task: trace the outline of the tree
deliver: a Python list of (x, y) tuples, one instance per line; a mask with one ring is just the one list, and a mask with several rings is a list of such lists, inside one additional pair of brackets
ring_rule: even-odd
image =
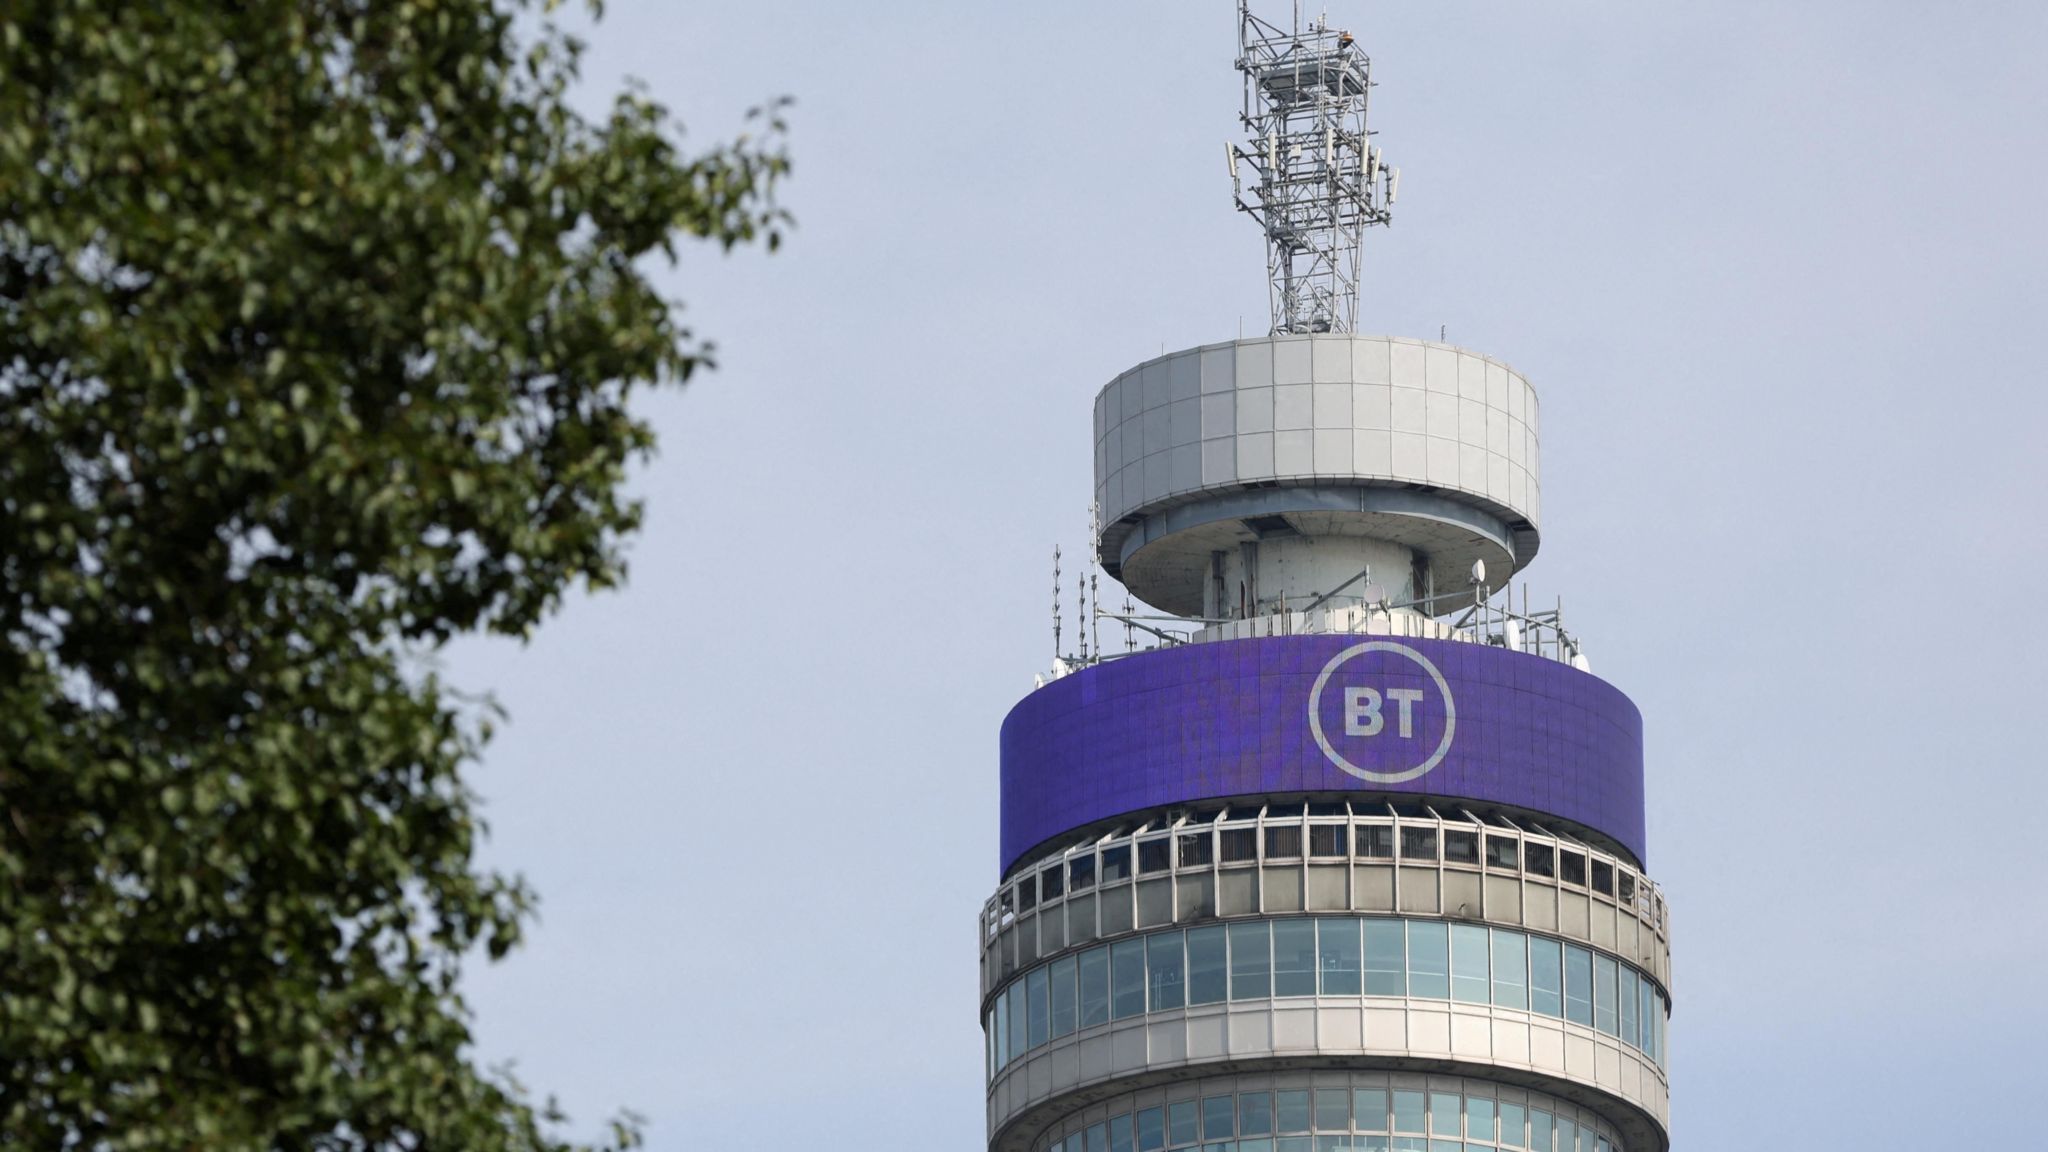
[[(705, 359), (642, 268), (684, 238), (774, 245), (785, 222), (772, 191), (788, 167), (776, 109), (761, 112), (761, 135), (685, 156), (666, 111), (634, 91), (593, 121), (568, 104), (580, 46), (541, 14), (479, 0), (26, 0), (0, 8), (0, 745), (0, 1147), (115, 1149), (560, 1149), (555, 1114), (477, 1063), (457, 979), (465, 956), (511, 949), (532, 904), (526, 887), (473, 862), (479, 823), (461, 772), (488, 739), (489, 710), (441, 683), (421, 656), (460, 634), (526, 635), (577, 584), (612, 586), (641, 510), (620, 491), (625, 468), (652, 448), (651, 431), (627, 407), (635, 389), (683, 382)], [(613, 1126), (612, 1143), (636, 1142), (630, 1118)]]

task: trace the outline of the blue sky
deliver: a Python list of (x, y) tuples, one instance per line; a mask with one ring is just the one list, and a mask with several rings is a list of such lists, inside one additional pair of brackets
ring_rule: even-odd
[[(2041, 343), (2047, 305), (2048, 5), (1331, 3), (1374, 58), (1379, 140), (1404, 173), (1396, 223), (1369, 238), (1363, 329), (1449, 339), (1515, 365), (1543, 397), (1544, 549), (1525, 577), (1537, 599), (1560, 596), (1597, 669), (1643, 708), (1648, 735), (1650, 870), (1671, 898), (1675, 926), (1674, 1131), (1681, 1152), (1768, 1138), (1786, 1147), (1879, 1149), (2026, 1142), (2048, 1009), (2033, 988), (2048, 946), (2037, 816), (2048, 804), (2039, 743), (2048, 425)], [(495, 832), (486, 855), (542, 890), (544, 916), (525, 951), (470, 978), (484, 1051), (567, 1105), (585, 1133), (619, 1105), (646, 1114), (653, 1149), (738, 1146), (771, 1129), (847, 1149), (976, 1148), (983, 1138), (973, 925), (995, 878), (997, 725), (1049, 657), (1048, 551), (1084, 547), (1093, 392), (1139, 359), (1262, 329), (1266, 304), (1258, 233), (1231, 211), (1221, 153), (1237, 111), (1232, 4), (614, 3), (591, 37), (585, 94), (595, 101), (634, 74), (707, 144), (762, 98), (793, 94), (796, 232), (782, 254), (691, 252), (664, 280), (719, 349), (720, 370), (648, 402), (663, 451), (633, 482), (650, 506), (626, 590), (576, 601), (529, 646), (469, 643), (447, 654), (454, 680), (499, 695), (513, 718), (473, 777)]]

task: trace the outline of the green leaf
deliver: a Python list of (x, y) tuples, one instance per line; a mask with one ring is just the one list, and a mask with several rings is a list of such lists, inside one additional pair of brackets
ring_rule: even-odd
[[(640, 93), (611, 102), (576, 88), (579, 46), (520, 0), (382, 4), (159, 2), (0, 5), (0, 343), (9, 359), (0, 422), (0, 610), (7, 668), (0, 692), (0, 1148), (264, 1149), (324, 1147), (554, 1152), (571, 1146), (510, 1079), (478, 1067), (459, 978), (465, 962), (515, 949), (532, 897), (474, 859), (481, 828), (467, 784), (493, 714), (418, 673), (418, 660), (455, 635), (530, 635), (575, 587), (615, 584), (640, 513), (620, 485), (655, 442), (631, 397), (685, 381), (708, 357), (650, 278), (652, 253), (674, 260), (681, 241), (778, 244), (788, 219), (773, 197), (789, 166), (774, 110), (744, 139), (689, 155), (666, 111)], [(620, 1148), (639, 1142), (629, 1117), (607, 1139)]]

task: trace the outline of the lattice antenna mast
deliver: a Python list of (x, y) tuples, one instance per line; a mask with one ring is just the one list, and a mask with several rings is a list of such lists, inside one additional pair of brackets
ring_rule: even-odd
[(1386, 166), (1367, 126), (1370, 62), (1348, 32), (1332, 29), (1322, 18), (1304, 27), (1298, 1), (1295, 5), (1293, 30), (1284, 30), (1250, 13), (1250, 0), (1240, 0), (1238, 68), (1245, 78), (1241, 122), (1249, 142), (1227, 146), (1236, 206), (1259, 222), (1266, 238), (1273, 333), (1348, 332), (1356, 329), (1362, 238), (1365, 227), (1388, 223), (1398, 190), (1399, 172)]

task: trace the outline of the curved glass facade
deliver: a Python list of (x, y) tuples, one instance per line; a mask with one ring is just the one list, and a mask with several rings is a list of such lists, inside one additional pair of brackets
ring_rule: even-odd
[(991, 1078), (1032, 1048), (1110, 1021), (1198, 1005), (1295, 997), (1415, 997), (1508, 1008), (1566, 1020), (1618, 1038), (1662, 1065), (1667, 1004), (1661, 989), (1633, 966), (1598, 951), (1544, 936), (1473, 924), (1375, 917), (1296, 917), (1234, 921), (1136, 936), (1041, 963), (1011, 982), (993, 999), (985, 1016), (987, 1073)]
[(1619, 1138), (1592, 1113), (1541, 1093), (1499, 1087), (1475, 1081), (1380, 1074), (1337, 1075), (1323, 1074), (1208, 1079), (1162, 1091), (1135, 1093), (1093, 1107), (1050, 1126), (1048, 1134), (1030, 1145), (1037, 1152), (1248, 1152), (1477, 1152), (1508, 1148), (1530, 1152), (1625, 1152)]
[(1356, 800), (1346, 803), (1255, 803), (1199, 814), (1180, 813), (1040, 859), (1004, 885), (983, 907), (982, 989), (987, 995), (1033, 964), (1077, 946), (1139, 932), (1255, 915), (1446, 915), (1570, 940), (1615, 955), (1660, 981), (1669, 970), (1665, 901), (1650, 880), (1614, 857), (1497, 814), (1486, 821), (1434, 805), (1397, 806)]

